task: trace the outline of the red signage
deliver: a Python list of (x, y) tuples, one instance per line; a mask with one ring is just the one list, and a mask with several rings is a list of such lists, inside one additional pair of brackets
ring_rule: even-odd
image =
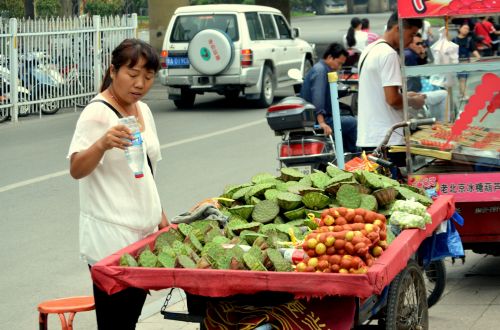
[(500, 0), (398, 0), (398, 14), (400, 18), (420, 17), (437, 16), (473, 15), (478, 14), (491, 14), (500, 12)]
[(500, 172), (487, 172), (483, 173), (472, 173), (450, 174), (434, 174), (414, 175), (409, 178), (408, 183), (413, 186), (421, 188), (425, 190), (434, 190), (438, 195), (449, 194), (454, 195), (456, 202), (473, 202), (500, 201)]

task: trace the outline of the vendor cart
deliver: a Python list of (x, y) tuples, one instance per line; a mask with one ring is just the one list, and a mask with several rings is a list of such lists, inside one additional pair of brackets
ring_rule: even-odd
[(150, 290), (159, 290), (167, 288), (181, 288), (186, 292), (188, 299), (188, 314), (181, 314), (162, 311), (166, 318), (194, 322), (203, 322), (207, 306), (190, 303), (190, 298), (205, 304), (212, 300), (223, 301), (228, 297), (243, 296), (252, 297), (266, 297), (287, 294), (295, 302), (305, 298), (315, 299), (321, 298), (328, 303), (328, 308), (323, 310), (327, 317), (334, 321), (336, 329), (349, 329), (375, 319), (386, 324), (386, 329), (414, 329), (410, 325), (421, 324), (423, 329), (428, 329), (428, 319), (425, 287), (421, 269), (414, 260), (416, 254), (422, 242), (428, 237), (432, 236), (437, 227), (455, 212), (454, 197), (442, 195), (427, 209), (432, 218), (432, 223), (428, 224), (425, 229), (411, 229), (403, 230), (368, 270), (366, 274), (275, 272), (236, 270), (128, 267), (119, 266), (120, 257), (125, 253), (135, 255), (147, 246), (153, 247), (156, 237), (167, 228), (121, 250), (95, 264), (92, 268), (92, 277), (96, 285), (109, 294), (117, 293), (127, 287), (135, 287)]
[[(415, 77), (444, 82), (440, 87), (448, 92), (446, 112), (438, 114), (441, 119), (437, 124), (412, 134), (407, 130), (407, 146), (394, 151), (406, 150), (408, 159), (409, 183), (438, 195), (451, 193), (455, 198), (457, 210), (465, 220), (463, 225), (457, 227), (465, 249), (470, 249), (478, 253), (500, 255), (500, 169), (500, 111), (495, 111), (500, 108), (500, 58), (496, 56), (484, 56), (476, 61), (449, 58), (437, 64), (403, 67), (403, 78)], [(399, 18), (424, 18), (443, 19), (445, 26), (442, 32), (449, 41), (456, 35), (450, 31), (451, 21), (477, 19), (481, 16), (497, 16), (500, 11), (500, 2), (476, 1), (432, 1), (398, 0)], [(458, 97), (461, 84), (473, 92), (466, 97)], [(407, 102), (405, 102), (405, 121), (409, 118)], [(449, 51), (435, 47), (434, 51)]]

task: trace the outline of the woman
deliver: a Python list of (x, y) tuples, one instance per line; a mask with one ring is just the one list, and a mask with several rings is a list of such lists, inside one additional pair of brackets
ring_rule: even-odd
[(366, 46), (368, 42), (368, 33), (362, 30), (362, 21), (357, 17), (353, 17), (351, 20), (350, 27), (347, 33), (344, 37), (344, 43), (346, 48), (353, 51), (362, 52)]
[[(168, 225), (167, 218), (161, 207), (157, 188), (153, 178), (157, 163), (161, 158), (160, 147), (152, 114), (148, 106), (139, 100), (151, 89), (155, 75), (159, 68), (159, 58), (153, 48), (145, 42), (135, 39), (126, 39), (112, 53), (111, 64), (106, 73), (100, 92), (83, 111), (77, 123), (68, 154), (70, 161), (70, 173), (72, 177), (79, 180), (80, 190), (80, 252), (83, 258), (90, 266), (105, 257), (123, 248)], [(139, 317), (146, 298), (146, 291), (135, 288), (130, 288), (112, 295), (108, 295), (94, 284), (94, 294), (98, 329), (134, 329)], [(132, 171), (128, 166), (124, 151), (133, 137), (126, 126), (118, 124), (119, 117), (135, 116), (139, 124), (145, 152), (144, 165), (150, 163), (150, 169), (144, 168), (144, 177), (136, 179)]]

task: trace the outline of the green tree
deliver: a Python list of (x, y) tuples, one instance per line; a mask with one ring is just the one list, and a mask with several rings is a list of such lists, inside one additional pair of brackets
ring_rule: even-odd
[(10, 18), (20, 18), (24, 16), (24, 0), (0, 0), (0, 15), (1, 17)]
[(61, 7), (59, 0), (35, 0), (35, 13), (37, 17), (49, 17), (58, 16), (60, 15)]
[(122, 0), (88, 0), (85, 5), (84, 12), (93, 15), (99, 15), (103, 16), (118, 15), (122, 13), (124, 4)]

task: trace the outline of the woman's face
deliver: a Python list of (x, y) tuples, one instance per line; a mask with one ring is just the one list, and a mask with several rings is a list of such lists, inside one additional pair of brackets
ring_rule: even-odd
[(129, 67), (128, 64), (121, 66), (117, 72), (112, 67), (113, 90), (122, 101), (127, 104), (135, 103), (145, 96), (154, 83), (155, 71), (151, 70), (145, 68), (146, 61), (142, 56), (133, 68)]

